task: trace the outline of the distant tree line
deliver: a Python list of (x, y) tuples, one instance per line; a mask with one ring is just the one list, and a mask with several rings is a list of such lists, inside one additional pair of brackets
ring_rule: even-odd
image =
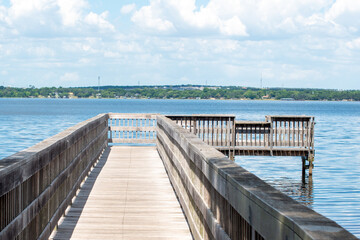
[(38, 98), (38, 97), (53, 98), (132, 98), (176, 99), (271, 99), (278, 100), (282, 99), (295, 100), (330, 100), (334, 101), (343, 100), (349, 100), (360, 101), (360, 90), (342, 90), (320, 89), (313, 89), (265, 88), (227, 87), (214, 87), (187, 85), (180, 85), (178, 86), (103, 86), (98, 89), (98, 87), (71, 87), (67, 88), (59, 87), (53, 87), (35, 88), (33, 85), (28, 88), (17, 88), (0, 86), (0, 97), (15, 98)]

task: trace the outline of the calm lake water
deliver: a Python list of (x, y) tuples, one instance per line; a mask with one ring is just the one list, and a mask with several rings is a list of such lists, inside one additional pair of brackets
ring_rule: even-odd
[(124, 100), (92, 99), (0, 99), (0, 159), (28, 147), (61, 131), (79, 122), (101, 113), (112, 112), (143, 112), (173, 114), (234, 114), (238, 120), (264, 120), (265, 115), (308, 115), (315, 116), (315, 147), (316, 151), (315, 160), (315, 166), (312, 179), (307, 176), (304, 183), (301, 174), (301, 157), (252, 157), (246, 156), (236, 157), (236, 162), (243, 167), (252, 172), (276, 188), (318, 212), (334, 220), (360, 238), (360, 102), (294, 102), (272, 101), (249, 101), (177, 100), (138, 100), (128, 99)]

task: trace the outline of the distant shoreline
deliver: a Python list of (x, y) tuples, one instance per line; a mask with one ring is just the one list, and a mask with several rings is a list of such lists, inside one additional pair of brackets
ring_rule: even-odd
[(202, 99), (211, 100), (262, 100), (303, 101), (360, 101), (360, 90), (345, 90), (323, 89), (303, 89), (299, 88), (295, 89), (289, 88), (256, 88), (232, 86), (212, 86), (190, 85), (178, 85), (176, 86), (115, 86), (81, 87), (71, 87), (67, 88), (57, 87), (53, 87), (35, 88), (33, 85), (28, 88), (17, 88), (0, 86), (0, 98), (70, 98), (99, 99), (97, 98), (108, 99), (193, 99), (198, 100)]
[(184, 99), (178, 98), (75, 98), (58, 98), (38, 97), (0, 97), (0, 99), (45, 99), (72, 100), (83, 100), (85, 99), (90, 100), (88, 99), (97, 100), (191, 100), (202, 101), (206, 100), (215, 101), (274, 101), (279, 102), (277, 101), (286, 102), (312, 102), (310, 101), (318, 102), (322, 102), (320, 101), (327, 102), (360, 102), (360, 100), (350, 100), (346, 99), (340, 100), (322, 100), (324, 99), (316, 100), (292, 100), (270, 99), (219, 99), (198, 99), (188, 98)]

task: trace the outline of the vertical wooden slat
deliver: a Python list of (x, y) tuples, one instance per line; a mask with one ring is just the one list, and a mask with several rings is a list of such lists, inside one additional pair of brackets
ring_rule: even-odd
[(250, 125), (250, 146), (253, 146), (253, 127), (254, 126)]
[(222, 128), (223, 122), (221, 118), (220, 121), (220, 146), (224, 145), (223, 144), (222, 138), (223, 140), (222, 132)]
[(279, 146), (279, 126), (278, 121), (274, 121), (275, 125), (275, 133), (274, 135), (275, 139), (274, 139), (275, 141), (274, 146)]
[[(212, 146), (214, 146), (214, 119), (211, 119), (211, 126), (210, 125), (210, 119), (207, 123), (208, 128), (207, 129), (207, 137), (208, 135), (207, 140), (208, 138), (207, 143), (208, 144), (210, 144), (210, 141)], [(210, 133), (211, 135), (211, 141), (210, 140)], [(210, 126), (211, 127), (211, 131), (210, 128)]]
[(252, 130), (253, 128), (253, 145), (256, 146), (256, 140), (257, 142), (256, 138), (257, 136), (256, 129), (256, 125), (253, 125)]
[(309, 148), (310, 148), (310, 143), (311, 145), (310, 140), (311, 138), (310, 133), (311, 129), (310, 131), (310, 120), (308, 120), (306, 126), (307, 124), (307, 140), (306, 147)]
[(244, 144), (244, 130), (243, 126), (240, 126), (241, 136), (241, 146), (245, 145)]
[(283, 140), (283, 128), (282, 123), (284, 122), (280, 120), (279, 123), (279, 135), (278, 133), (279, 137), (278, 135), (279, 139), (279, 144), (277, 145), (282, 146)]
[(299, 146), (304, 147), (304, 121), (301, 121), (301, 145)]
[(216, 134), (215, 138), (216, 142), (215, 140), (216, 143), (214, 143), (218, 146), (220, 146), (219, 139), (219, 120), (216, 120), (215, 123), (215, 128), (216, 126), (215, 131), (215, 136)]
[(295, 142), (296, 136), (296, 122), (298, 121), (294, 120), (293, 119), (292, 125), (293, 129), (292, 127), (292, 139), (293, 141), (292, 146), (294, 146), (295, 148), (296, 144), (296, 140)]
[(290, 137), (291, 133), (290, 128), (291, 126), (290, 125), (291, 121), (289, 119), (288, 124), (288, 142), (287, 146), (291, 146), (290, 141)]

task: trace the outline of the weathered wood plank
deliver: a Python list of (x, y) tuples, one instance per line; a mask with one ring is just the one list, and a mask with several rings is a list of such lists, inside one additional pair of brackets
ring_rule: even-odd
[(109, 130), (112, 131), (143, 131), (141, 132), (148, 131), (156, 131), (156, 127), (154, 126), (109, 126)]
[(140, 143), (138, 144), (155, 143), (156, 141), (156, 139), (143, 139), (129, 138), (125, 139), (121, 138), (117, 139), (119, 138), (112, 138), (114, 139), (109, 139), (109, 143)]
[(60, 220), (58, 229), (51, 234), (51, 239), (168, 239), (193, 239), (184, 216), (155, 147), (112, 146), (108, 158), (102, 158), (87, 179), (64, 218)]
[[(157, 143), (158, 149), (173, 185), (185, 212), (193, 233), (196, 239), (325, 239), (355, 239), (357, 238), (337, 224), (302, 205), (270, 186), (254, 175), (232, 162), (213, 148), (207, 145), (191, 133), (181, 128), (168, 119), (159, 116), (157, 120), (158, 126)], [(279, 120), (278, 130), (284, 134), (281, 129), (287, 127)], [(284, 151), (289, 151), (286, 147)]]

